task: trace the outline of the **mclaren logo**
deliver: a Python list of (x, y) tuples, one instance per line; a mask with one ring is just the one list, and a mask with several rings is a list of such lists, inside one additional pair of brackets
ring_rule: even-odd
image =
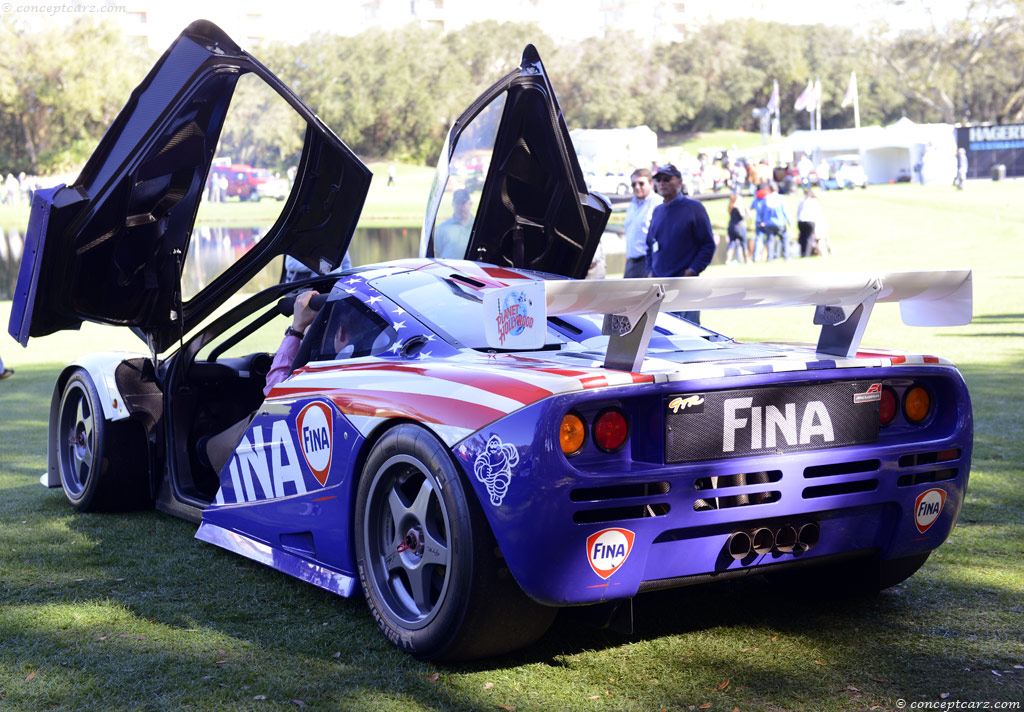
[(703, 412), (704, 397), (695, 394), (693, 395), (676, 397), (669, 402), (668, 406), (674, 414), (681, 411), (695, 413)]
[(853, 397), (854, 403), (858, 404), (879, 401), (881, 400), (882, 386), (880, 383), (875, 383), (870, 386), (866, 392), (854, 394)]

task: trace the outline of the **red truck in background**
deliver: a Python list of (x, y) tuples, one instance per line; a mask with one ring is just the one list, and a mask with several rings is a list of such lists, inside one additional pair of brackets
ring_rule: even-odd
[(222, 201), (230, 197), (237, 197), (241, 200), (259, 201), (263, 197), (283, 200), (287, 194), (287, 181), (276, 176), (268, 170), (253, 168), (250, 164), (238, 163), (213, 165), (211, 172), (211, 200), (217, 200), (216, 195)]

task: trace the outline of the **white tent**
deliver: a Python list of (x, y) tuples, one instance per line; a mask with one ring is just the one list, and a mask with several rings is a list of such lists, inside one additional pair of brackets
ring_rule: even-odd
[(633, 168), (649, 166), (658, 156), (658, 143), (657, 134), (646, 126), (639, 126), (625, 129), (574, 129), (569, 132), (574, 148), (584, 170), (597, 172), (618, 171), (628, 175)]
[[(954, 127), (949, 124), (918, 124), (905, 117), (891, 125), (884, 127), (875, 126), (858, 129), (843, 129), (793, 132), (784, 142), (793, 150), (827, 158), (843, 154), (860, 154), (869, 183), (886, 183), (897, 181), (951, 182), (955, 174), (955, 156), (956, 148)], [(922, 166), (919, 174), (915, 169), (916, 165)]]

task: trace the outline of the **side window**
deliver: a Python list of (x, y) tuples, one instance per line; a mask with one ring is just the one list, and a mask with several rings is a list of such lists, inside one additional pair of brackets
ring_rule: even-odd
[(491, 161), (496, 137), (505, 106), (507, 92), (503, 92), (475, 116), (460, 134), (447, 167), (439, 164), (430, 205), (438, 205), (433, 230), (433, 253), (435, 257), (461, 259), (465, 257), (480, 197)]
[(214, 353), (218, 359), (241, 357), (261, 352), (274, 355), (283, 339), (285, 330), (291, 323), (291, 318), (277, 313), (276, 308), (269, 308), (243, 319), (201, 348), (197, 355), (197, 360), (206, 360)]
[[(275, 224), (282, 213), (303, 148), (306, 123), (278, 93), (260, 77), (247, 73), (238, 77), (220, 131), (211, 169), (202, 188), (202, 198), (184, 262), (181, 280), (183, 300), (187, 302), (245, 256)], [(251, 290), (275, 284), (280, 275), (280, 263)]]
[(380, 354), (391, 348), (398, 337), (391, 324), (355, 297), (348, 297), (325, 304), (306, 337), (310, 342), (309, 362), (356, 358)]

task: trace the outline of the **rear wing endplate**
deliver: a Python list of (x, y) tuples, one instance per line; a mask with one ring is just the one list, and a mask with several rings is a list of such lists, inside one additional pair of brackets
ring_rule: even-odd
[[(972, 317), (972, 275), (971, 270), (876, 273), (833, 273), (809, 275), (585, 280), (553, 280), (524, 283), (488, 292), (483, 300), (488, 327), (505, 319), (504, 329), (487, 328), (488, 344), (494, 348), (514, 346), (538, 348), (543, 342), (547, 316), (575, 314), (604, 314), (604, 333), (610, 336), (605, 362), (607, 368), (637, 372), (641, 368), (658, 312), (758, 307), (815, 306), (813, 323), (821, 327), (816, 351), (835, 356), (854, 357), (875, 302), (899, 302), (903, 323), (912, 326), (953, 326), (970, 324)], [(509, 305), (524, 305), (512, 310), (518, 321), (512, 324), (516, 337), (509, 337)], [(531, 319), (522, 318), (528, 310)]]

